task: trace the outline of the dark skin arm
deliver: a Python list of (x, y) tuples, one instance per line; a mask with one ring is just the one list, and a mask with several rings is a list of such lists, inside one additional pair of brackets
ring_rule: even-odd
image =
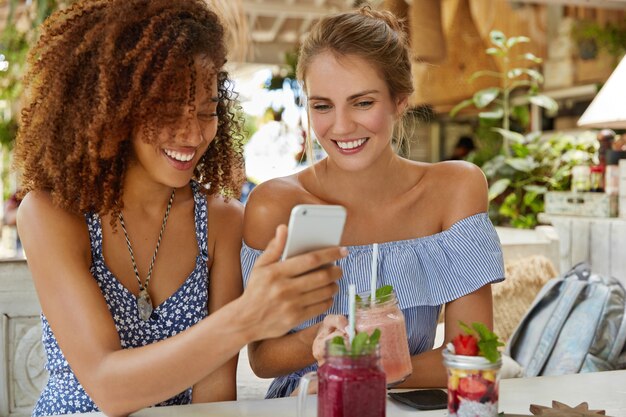
[[(332, 268), (309, 274), (305, 272), (346, 255), (338, 248), (326, 249), (278, 263), (286, 237), (286, 226), (279, 227), (273, 239), (255, 265), (250, 283), (243, 295), (228, 303), (194, 326), (168, 339), (134, 349), (122, 349), (116, 328), (100, 289), (90, 273), (90, 244), (84, 217), (71, 214), (53, 205), (50, 195), (44, 192), (30, 192), (18, 210), (18, 226), (42, 309), (68, 362), (86, 392), (107, 416), (121, 416), (170, 398), (219, 369), (236, 355), (241, 348), (252, 341), (280, 336), (297, 324), (326, 310), (331, 304), (340, 270)], [(307, 277), (303, 280), (292, 279), (303, 274)], [(203, 395), (201, 386), (197, 394)]]
[[(260, 340), (248, 345), (249, 360), (252, 369), (256, 375), (262, 378), (272, 378), (288, 374), (303, 368), (315, 362), (312, 352), (311, 347), (320, 325), (318, 324), (298, 332), (271, 339)], [(292, 193), (286, 192), (292, 185), (284, 183), (280, 180), (273, 180), (257, 186), (252, 192), (247, 202), (244, 217), (244, 239), (246, 244), (254, 248), (262, 248), (270, 237), (272, 228), (279, 224), (287, 224), (291, 207), (298, 202), (289, 200)], [(280, 204), (275, 204), (276, 198), (269, 197), (281, 195)]]

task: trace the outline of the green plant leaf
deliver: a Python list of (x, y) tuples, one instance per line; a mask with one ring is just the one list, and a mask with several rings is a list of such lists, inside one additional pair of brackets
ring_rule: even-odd
[(510, 158), (506, 160), (506, 164), (519, 171), (528, 173), (537, 167), (537, 163), (531, 158)]
[(471, 335), (475, 335), (475, 331), (472, 328), (462, 321), (459, 321), (458, 323), (460, 328), (467, 334)]
[(478, 108), (483, 108), (490, 104), (500, 95), (501, 89), (496, 87), (491, 87), (479, 91), (475, 93), (473, 97), (473, 101), (474, 105)]
[(362, 353), (367, 341), (368, 341), (369, 335), (365, 332), (358, 332), (353, 339), (351, 349), (351, 354), (354, 355), (359, 355)]
[(506, 55), (506, 52), (500, 49), (491, 47), (485, 50), (488, 55), (493, 55), (497, 56), (502, 57)]
[(512, 79), (521, 76), (523, 73), (521, 68), (516, 68), (509, 70), (507, 73), (507, 78)]
[(474, 103), (473, 99), (467, 99), (465, 100), (453, 107), (453, 108), (449, 113), (449, 117), (454, 118), (459, 111), (473, 104)]
[(537, 70), (521, 68), (515, 68), (507, 71), (507, 78), (512, 79), (519, 77), (523, 75), (527, 75), (533, 80), (538, 83), (543, 83), (544, 79), (543, 75), (539, 72)]
[(527, 206), (531, 206), (533, 202), (537, 198), (538, 194), (534, 192), (530, 191), (529, 191), (525, 193), (523, 197), (523, 204)]
[(500, 195), (507, 189), (511, 182), (511, 180), (509, 179), (504, 178), (495, 182), (489, 187), (488, 196), (489, 201), (491, 201)]
[(347, 353), (344, 338), (341, 336), (335, 336), (331, 341), (329, 346), (328, 347), (328, 352), (330, 355), (337, 356), (344, 355)]
[(377, 300), (383, 299), (389, 295), (393, 292), (393, 286), (391, 285), (384, 285), (384, 286), (377, 288), (375, 292), (375, 296)]
[(548, 96), (544, 95), (536, 95), (529, 98), (530, 102), (536, 105), (546, 109), (550, 114), (555, 114), (558, 110), (558, 104), (555, 100)]
[(542, 74), (536, 70), (532, 69), (524, 69), (521, 71), (525, 74), (526, 74), (539, 83), (543, 83), (544, 82), (544, 78)]
[(497, 335), (487, 328), (483, 323), (477, 322), (472, 323), (471, 327), (459, 320), (459, 327), (467, 334), (475, 336), (478, 340), (479, 354), (488, 360), (493, 363), (497, 362), (500, 357), (500, 353), (497, 348), (504, 345), (504, 343), (500, 342)]
[(331, 340), (331, 344), (338, 345), (340, 345), (345, 346), (345, 342), (343, 337), (341, 336), (336, 336)]
[(543, 186), (535, 185), (527, 185), (523, 187), (523, 189), (529, 192), (532, 192), (536, 194), (544, 194), (548, 191), (547, 187)]
[(526, 141), (527, 143), (531, 143), (536, 142), (540, 140), (542, 136), (542, 132), (540, 131), (534, 131), (536, 132), (531, 132), (526, 135)]
[[(374, 349), (378, 346), (381, 334), (381, 330), (377, 328), (372, 332), (371, 336), (365, 332), (361, 332), (357, 333), (353, 339), (350, 352), (348, 353), (352, 356), (358, 356), (364, 354), (368, 354), (374, 351)], [(342, 336), (338, 336), (333, 339), (333, 341), (339, 337), (340, 338)]]
[(369, 338), (368, 345), (369, 345), (373, 348), (374, 347), (378, 344), (380, 339), (381, 333), (380, 329), (376, 328), (373, 332)]
[(490, 37), (491, 42), (495, 45), (501, 48), (505, 48), (506, 46), (506, 37), (503, 32), (502, 32), (498, 30), (492, 30), (489, 35)]
[(525, 141), (525, 139), (523, 135), (517, 132), (500, 128), (493, 128), (493, 130), (501, 134), (503, 137), (512, 142), (521, 143), (523, 144)]
[(526, 53), (519, 56), (521, 58), (538, 64), (542, 62), (543, 60), (532, 53)]
[(519, 43), (526, 43), (531, 42), (529, 38), (525, 36), (515, 36), (517, 37), (512, 37), (507, 40), (506, 44), (508, 48), (512, 48), (514, 46)]
[(506, 157), (502, 155), (497, 155), (491, 159), (483, 164), (481, 168), (487, 177), (488, 178), (493, 178), (500, 170), (505, 164)]
[(502, 119), (504, 115), (504, 111), (501, 107), (497, 107), (493, 109), (493, 110), (485, 112), (481, 112), (479, 113), (479, 117), (483, 119)]
[(530, 152), (529, 148), (525, 145), (520, 143), (511, 142), (513, 143), (510, 143), (511, 150), (512, 150), (515, 156), (519, 157), (524, 158), (528, 156)]
[(515, 197), (516, 198), (512, 201), (507, 201), (505, 198), (505, 202), (499, 207), (498, 213), (504, 216), (509, 218), (514, 219), (517, 217), (518, 211), (516, 208), (516, 201), (517, 199), (513, 193), (512, 193), (508, 195), (507, 194), (507, 199), (511, 196)]
[(512, 82), (506, 90), (510, 92), (520, 87), (529, 87), (534, 85), (535, 84), (528, 80), (517, 80), (513, 82)]
[(472, 82), (481, 77), (488, 76), (494, 78), (502, 79), (503, 77), (504, 76), (500, 73), (495, 71), (484, 70), (480, 70), (482, 71), (477, 71), (475, 72), (469, 77), (468, 82)]
[(482, 323), (475, 322), (471, 325), (479, 336), (478, 345), (480, 354), (493, 363), (497, 362), (500, 357), (500, 353), (498, 350), (498, 346), (504, 346), (504, 343), (500, 342), (497, 335), (491, 331)]

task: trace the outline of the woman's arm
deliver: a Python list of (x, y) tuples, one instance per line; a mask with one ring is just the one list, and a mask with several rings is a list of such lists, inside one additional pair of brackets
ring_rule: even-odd
[[(330, 268), (306, 274), (310, 270), (345, 256), (345, 251), (338, 248), (326, 249), (278, 263), (286, 236), (286, 227), (277, 228), (277, 234), (253, 268), (252, 277), (245, 293), (194, 326), (168, 339), (135, 349), (122, 349), (113, 320), (98, 286), (90, 273), (90, 243), (84, 217), (70, 214), (54, 206), (48, 193), (31, 191), (23, 201), (18, 212), (18, 225), (42, 309), (69, 364), (85, 390), (106, 415), (124, 415), (174, 396), (196, 383), (234, 357), (243, 346), (255, 340), (280, 336), (295, 325), (324, 311), (331, 305), (340, 273), (339, 268)], [(306, 279), (298, 280), (292, 278), (303, 274)]]
[[(208, 226), (210, 239), (215, 242), (210, 258), (211, 265), (209, 275), (208, 310), (209, 316), (241, 295), (243, 291), (239, 258), (240, 254), (242, 233), (243, 207), (237, 201), (231, 200), (227, 203), (220, 197), (215, 197), (209, 200), (209, 217), (210, 222)], [(237, 396), (236, 376), (238, 353), (232, 359), (194, 385), (192, 402), (208, 402), (236, 400)]]
[[(401, 386), (406, 387), (445, 387), (447, 383), (447, 375), (443, 364), (442, 351), (445, 347), (461, 330), (458, 324), (461, 320), (466, 323), (481, 322), (491, 329), (493, 325), (491, 285), (487, 284), (477, 290), (446, 304), (444, 312), (445, 316), (445, 337), (443, 345), (437, 349), (431, 350), (412, 357), (413, 373)], [(445, 202), (455, 201), (455, 204), (445, 203), (445, 207), (441, 207), (443, 229), (447, 229), (460, 220), (478, 213), (484, 212), (488, 209), (487, 184), (484, 174), (477, 166), (463, 161), (451, 161), (434, 165), (435, 169), (430, 180), (439, 193), (447, 194), (450, 198), (442, 198)]]
[[(244, 240), (248, 246), (255, 248), (263, 248), (271, 238), (272, 230), (279, 224), (287, 224), (292, 206), (301, 202), (297, 200), (298, 191), (294, 187), (292, 181), (287, 179), (275, 179), (263, 183), (253, 189), (246, 204), (244, 219)], [(254, 373), (261, 378), (274, 378), (297, 371), (315, 362), (312, 352), (312, 345), (320, 325), (315, 325), (306, 329), (277, 338), (258, 341), (250, 344), (248, 350), (250, 365)]]
[(315, 359), (312, 352), (312, 345), (318, 330), (320, 324), (317, 324), (300, 331), (276, 338), (263, 340), (252, 343), (248, 346), (248, 353), (251, 368), (256, 375), (261, 378), (273, 378), (289, 374), (315, 363)]
[(473, 292), (446, 304), (444, 312), (445, 316), (445, 336), (443, 346), (417, 355), (412, 357), (413, 371), (411, 375), (400, 387), (424, 388), (429, 387), (447, 387), (447, 375), (443, 363), (442, 351), (453, 338), (462, 331), (458, 323), (462, 321), (469, 324), (473, 322), (481, 322), (491, 329), (493, 320), (492, 311), (491, 284), (488, 284)]

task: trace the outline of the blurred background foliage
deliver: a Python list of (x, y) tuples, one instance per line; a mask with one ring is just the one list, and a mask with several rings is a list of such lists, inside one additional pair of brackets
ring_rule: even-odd
[(2, 179), (1, 193), (5, 201), (15, 190), (16, 186), (9, 173), (11, 151), (13, 147), (17, 131), (20, 108), (20, 103), (19, 99), (22, 92), (22, 85), (21, 81), (29, 48), (33, 45), (39, 36), (38, 27), (51, 13), (58, 9), (67, 7), (74, 0), (9, 0), (6, 6), (7, 12), (5, 19), (0, 24), (2, 28), (0, 36), (0, 174)]
[[(544, 210), (544, 195), (548, 190), (561, 191), (570, 189), (571, 167), (581, 164), (591, 164), (597, 156), (597, 142), (594, 135), (569, 135), (558, 132), (545, 135), (540, 132), (529, 132), (530, 104), (543, 108), (549, 114), (554, 114), (558, 109), (557, 103), (551, 98), (540, 93), (544, 78), (539, 69), (541, 59), (530, 53), (520, 54), (516, 52), (516, 45), (531, 41), (526, 36), (506, 37), (501, 31), (495, 30), (490, 33), (491, 46), (484, 53), (501, 61), (501, 71), (477, 71), (471, 76), (470, 81), (480, 77), (492, 77), (497, 85), (477, 91), (472, 98), (462, 101), (449, 112), (453, 118), (461, 109), (472, 106), (479, 110), (479, 124), (476, 134), (479, 140), (479, 149), (470, 156), (469, 160), (481, 167), (489, 182), (490, 218), (497, 225), (521, 228), (534, 228), (538, 222), (537, 215)], [(524, 61), (537, 65), (537, 69), (521, 66)]]

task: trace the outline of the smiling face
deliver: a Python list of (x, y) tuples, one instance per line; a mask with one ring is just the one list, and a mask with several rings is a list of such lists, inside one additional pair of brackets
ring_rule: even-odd
[(191, 105), (187, 105), (181, 115), (172, 115), (171, 120), (166, 120), (165, 125), (157, 134), (158, 142), (155, 146), (143, 139), (143, 125), (137, 129), (132, 141), (134, 167), (143, 168), (153, 180), (171, 187), (181, 187), (187, 184), (193, 176), (194, 170), (200, 159), (216, 136), (218, 124), (217, 109), (218, 102), (217, 93), (217, 81), (214, 73), (202, 58), (196, 58), (195, 63), (196, 76), (194, 101)]
[(358, 56), (348, 56), (338, 57), (329, 52), (323, 52), (312, 60), (306, 72), (305, 84), (308, 97), (308, 111), (311, 124), (317, 138), (333, 162), (347, 170), (357, 170), (366, 168), (385, 155), (392, 155), (391, 140), (395, 123), (406, 103), (406, 98), (392, 98), (386, 83), (374, 66)]

